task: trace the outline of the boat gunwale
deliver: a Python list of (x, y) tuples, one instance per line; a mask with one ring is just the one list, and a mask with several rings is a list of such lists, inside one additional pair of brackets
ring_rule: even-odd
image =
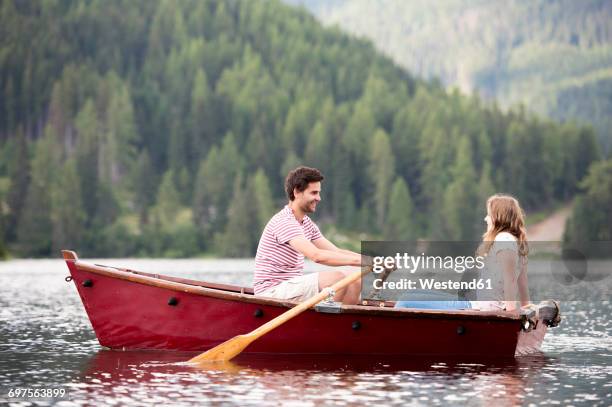
[[(238, 286), (214, 283), (200, 282), (218, 287), (214, 288), (175, 281), (177, 279), (198, 282), (197, 280), (191, 280), (151, 273), (145, 273), (134, 270), (117, 268), (110, 266), (87, 263), (79, 259), (71, 259), (65, 258), (66, 263), (73, 263), (76, 269), (108, 277), (115, 278), (145, 285), (203, 296), (239, 302), (273, 306), (285, 308), (291, 308), (299, 304), (299, 302), (286, 300), (280, 300), (264, 297), (259, 297), (252, 294), (244, 293), (244, 288)], [(342, 305), (341, 314), (355, 314), (403, 318), (459, 319), (464, 320), (520, 322), (522, 317), (518, 314), (504, 311), (456, 310), (427, 310), (404, 308), (396, 308), (355, 305)]]

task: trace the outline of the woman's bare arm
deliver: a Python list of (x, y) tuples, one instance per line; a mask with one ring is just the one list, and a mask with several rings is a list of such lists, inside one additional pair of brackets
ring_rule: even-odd
[(530, 300), (528, 284), (527, 271), (527, 262), (524, 260), (521, 264), (521, 270), (517, 281), (518, 285), (519, 296), (520, 300), (521, 306), (524, 306), (530, 304)]
[(516, 305), (517, 283), (515, 276), (515, 270), (517, 259), (517, 253), (510, 250), (502, 250), (497, 253), (497, 259), (502, 269), (504, 291), (503, 298), (507, 311), (513, 311), (517, 309)]

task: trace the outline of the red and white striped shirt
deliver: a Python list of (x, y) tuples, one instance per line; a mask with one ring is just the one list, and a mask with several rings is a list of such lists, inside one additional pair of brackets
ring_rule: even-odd
[(290, 245), (289, 241), (297, 237), (303, 237), (311, 241), (321, 238), (322, 234), (317, 226), (308, 216), (304, 216), (302, 223), (297, 220), (290, 206), (286, 206), (272, 217), (265, 227), (260, 239), (255, 260), (254, 291), (256, 295), (285, 281), (303, 274), (304, 256)]

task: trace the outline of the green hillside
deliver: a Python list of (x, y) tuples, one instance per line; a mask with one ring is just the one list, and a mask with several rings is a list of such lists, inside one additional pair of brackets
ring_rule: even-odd
[(338, 25), (348, 32), (371, 39), (379, 49), (418, 76), (426, 78), (439, 78), (445, 85), (457, 86), (466, 93), (475, 89), (486, 98), (498, 100), (503, 109), (524, 102), (531, 111), (560, 120), (575, 120), (595, 126), (603, 149), (609, 153), (612, 147), (612, 3), (607, 0), (542, 0), (526, 1), (454, 0), (436, 1), (414, 0), (382, 0), (320, 1), (291, 0), (287, 2), (302, 4), (311, 10), (327, 25)]
[(34, 1), (0, 0), (0, 243), (14, 256), (57, 256), (59, 248), (74, 248), (86, 256), (188, 256), (204, 253), (226, 256), (253, 256), (260, 232), (271, 214), (284, 204), (283, 179), (288, 170), (299, 164), (319, 167), (325, 175), (323, 201), (315, 218), (331, 236), (364, 236), (391, 239), (437, 238), (468, 239), (481, 235), (485, 197), (496, 190), (516, 194), (529, 211), (572, 197), (590, 164), (600, 156), (594, 133), (588, 128), (541, 119), (519, 108), (506, 112), (477, 98), (447, 91), (438, 84), (420, 81), (375, 50), (369, 41), (357, 40), (335, 29), (326, 29), (307, 12), (273, 1), (148, 1)]

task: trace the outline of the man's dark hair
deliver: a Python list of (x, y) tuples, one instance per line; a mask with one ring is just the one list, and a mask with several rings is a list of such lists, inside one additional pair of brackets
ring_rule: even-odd
[(309, 183), (322, 181), (324, 177), (318, 169), (301, 166), (291, 171), (290, 171), (285, 180), (285, 189), (289, 200), (293, 201), (295, 197), (293, 192), (296, 187), (299, 192), (304, 191), (308, 186)]

